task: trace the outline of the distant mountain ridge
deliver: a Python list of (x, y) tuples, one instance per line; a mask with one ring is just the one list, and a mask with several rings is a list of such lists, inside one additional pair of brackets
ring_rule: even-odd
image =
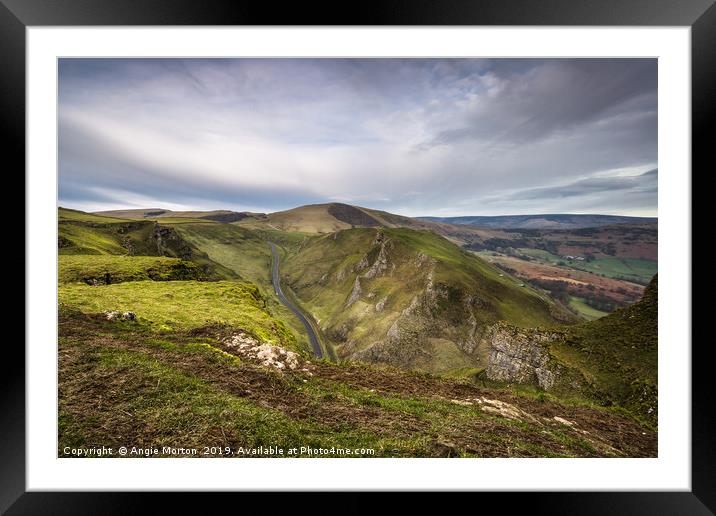
[(204, 219), (213, 221), (230, 223), (235, 222), (252, 217), (265, 217), (264, 214), (260, 214), (249, 212), (237, 212), (229, 210), (193, 211), (175, 211), (166, 209), (152, 208), (146, 209), (136, 209), (114, 210), (94, 212), (94, 214), (102, 216), (126, 219), (147, 219), (170, 218), (183, 218)]
[(440, 217), (428, 216), (416, 218), (419, 220), (494, 229), (577, 229), (629, 223), (654, 223), (659, 220), (655, 217), (639, 217), (589, 214), (541, 214), (537, 215), (476, 216)]
[(334, 202), (300, 206), (287, 210), (269, 213), (239, 212), (228, 210), (190, 211), (176, 211), (157, 208), (114, 210), (93, 212), (100, 216), (129, 219), (188, 218), (209, 220), (228, 223), (244, 221), (250, 223), (254, 221), (285, 230), (308, 232), (327, 233), (353, 227), (404, 227), (433, 230), (441, 234), (455, 233), (451, 229), (441, 225), (451, 225), (466, 226), (489, 229), (577, 229), (597, 227), (619, 224), (654, 223), (659, 220), (655, 217), (639, 217), (592, 214), (547, 214), (525, 215), (440, 217), (433, 216), (415, 217), (402, 216), (378, 210)]

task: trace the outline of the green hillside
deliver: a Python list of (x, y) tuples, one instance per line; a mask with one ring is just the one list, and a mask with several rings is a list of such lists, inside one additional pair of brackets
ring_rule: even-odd
[(182, 238), (206, 254), (214, 261), (230, 269), (246, 280), (265, 285), (270, 284), (270, 249), (267, 243), (253, 232), (233, 224), (217, 223), (183, 223), (173, 227)]
[(273, 230), (250, 230), (235, 224), (212, 223), (192, 224), (188, 223), (174, 226), (177, 232), (188, 242), (207, 255), (212, 260), (233, 271), (241, 277), (255, 284), (267, 301), (270, 312), (288, 326), (301, 349), (310, 350), (307, 334), (299, 319), (285, 306), (281, 303), (275, 294), (271, 281), (270, 269), (271, 265), (271, 254), (269, 241), (291, 248), (299, 244), (305, 237), (305, 235)]
[(116, 310), (120, 312), (133, 311), (139, 323), (159, 332), (181, 329), (201, 328), (212, 325), (238, 327), (267, 342), (278, 344), (291, 349), (295, 349), (295, 340), (282, 323), (272, 317), (266, 308), (266, 301), (253, 284), (234, 281), (204, 282), (189, 281), (136, 281), (97, 287), (79, 284), (59, 285), (59, 298), (62, 305), (74, 308), (86, 313), (103, 313)]
[(58, 213), (58, 251), (60, 255), (95, 255), (164, 256), (183, 259), (195, 263), (202, 269), (209, 279), (229, 279), (238, 277), (235, 272), (212, 260), (206, 255), (181, 237), (173, 226), (160, 224), (154, 221), (116, 219), (59, 208)]
[(104, 223), (119, 222), (125, 222), (125, 220), (121, 218), (112, 217), (98, 214), (94, 214), (60, 207), (58, 210), (58, 218), (59, 222), (72, 221)]
[(567, 332), (564, 346), (555, 346), (554, 353), (558, 356), (562, 356), (591, 380), (591, 395), (604, 403), (622, 406), (656, 425), (658, 414), (657, 390), (658, 356), (658, 280), (656, 274), (647, 287), (641, 300), (627, 308), (621, 309), (599, 319), (572, 327)]
[(299, 250), (289, 254), (284, 264), (284, 280), (301, 303), (308, 310), (342, 358), (364, 360), (435, 372), (445, 372), (466, 367), (485, 367), (486, 349), (482, 336), (488, 325), (499, 320), (507, 320), (519, 326), (537, 326), (572, 321), (569, 312), (542, 294), (527, 287), (523, 287), (487, 263), (432, 232), (390, 228), (366, 228), (346, 230), (308, 240)]

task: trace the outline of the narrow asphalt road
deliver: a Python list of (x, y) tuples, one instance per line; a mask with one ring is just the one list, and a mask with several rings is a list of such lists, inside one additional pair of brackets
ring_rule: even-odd
[(304, 314), (290, 301), (287, 298), (283, 292), (280, 284), (279, 265), (279, 254), (274, 243), (270, 243), (273, 256), (272, 273), (272, 281), (275, 291), (282, 303), (288, 307), (301, 321), (307, 331), (314, 354), (317, 358), (323, 358), (323, 353), (316, 334), (313, 328)]

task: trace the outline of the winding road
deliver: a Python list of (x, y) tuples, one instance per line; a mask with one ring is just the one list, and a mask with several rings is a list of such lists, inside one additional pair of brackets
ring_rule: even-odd
[(279, 255), (275, 243), (270, 243), (273, 257), (272, 270), (272, 281), (275, 291), (281, 302), (285, 305), (300, 319), (306, 330), (315, 356), (318, 358), (323, 358), (323, 353), (315, 331), (309, 322), (307, 318), (284, 294), (280, 284), (279, 265)]

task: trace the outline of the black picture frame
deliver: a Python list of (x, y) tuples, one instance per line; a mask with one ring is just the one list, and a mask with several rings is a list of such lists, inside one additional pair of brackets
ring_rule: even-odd
[[(0, 0), (0, 126), (5, 134), (2, 141), (7, 175), (18, 175), (25, 166), (25, 31), (28, 26), (139, 25), (446, 25), (639, 26), (690, 26), (692, 39), (692, 170), (705, 169), (713, 146), (707, 127), (715, 121), (716, 93), (716, 5), (713, 0), (449, 0), (401, 0), (364, 1), (353, 4), (289, 2), (278, 5), (257, 2), (213, 0), (20, 0)], [(178, 507), (185, 510), (205, 504), (190, 493), (25, 493), (25, 351), (7, 339), (0, 370), (3, 387), (0, 393), (0, 511), (9, 514), (136, 514), (158, 499), (166, 512)], [(716, 433), (711, 412), (708, 351), (707, 340), (692, 348), (692, 492), (591, 493), (509, 493), (510, 505), (529, 504), (532, 514), (712, 514), (716, 510), (715, 467)], [(355, 493), (341, 497), (341, 511), (371, 510), (374, 505)], [(289, 500), (272, 497), (272, 512), (302, 504), (303, 496)], [(506, 495), (480, 493), (480, 506), (494, 497)], [(415, 505), (424, 503), (417, 493), (409, 498)], [(668, 343), (684, 347), (692, 343)]]

